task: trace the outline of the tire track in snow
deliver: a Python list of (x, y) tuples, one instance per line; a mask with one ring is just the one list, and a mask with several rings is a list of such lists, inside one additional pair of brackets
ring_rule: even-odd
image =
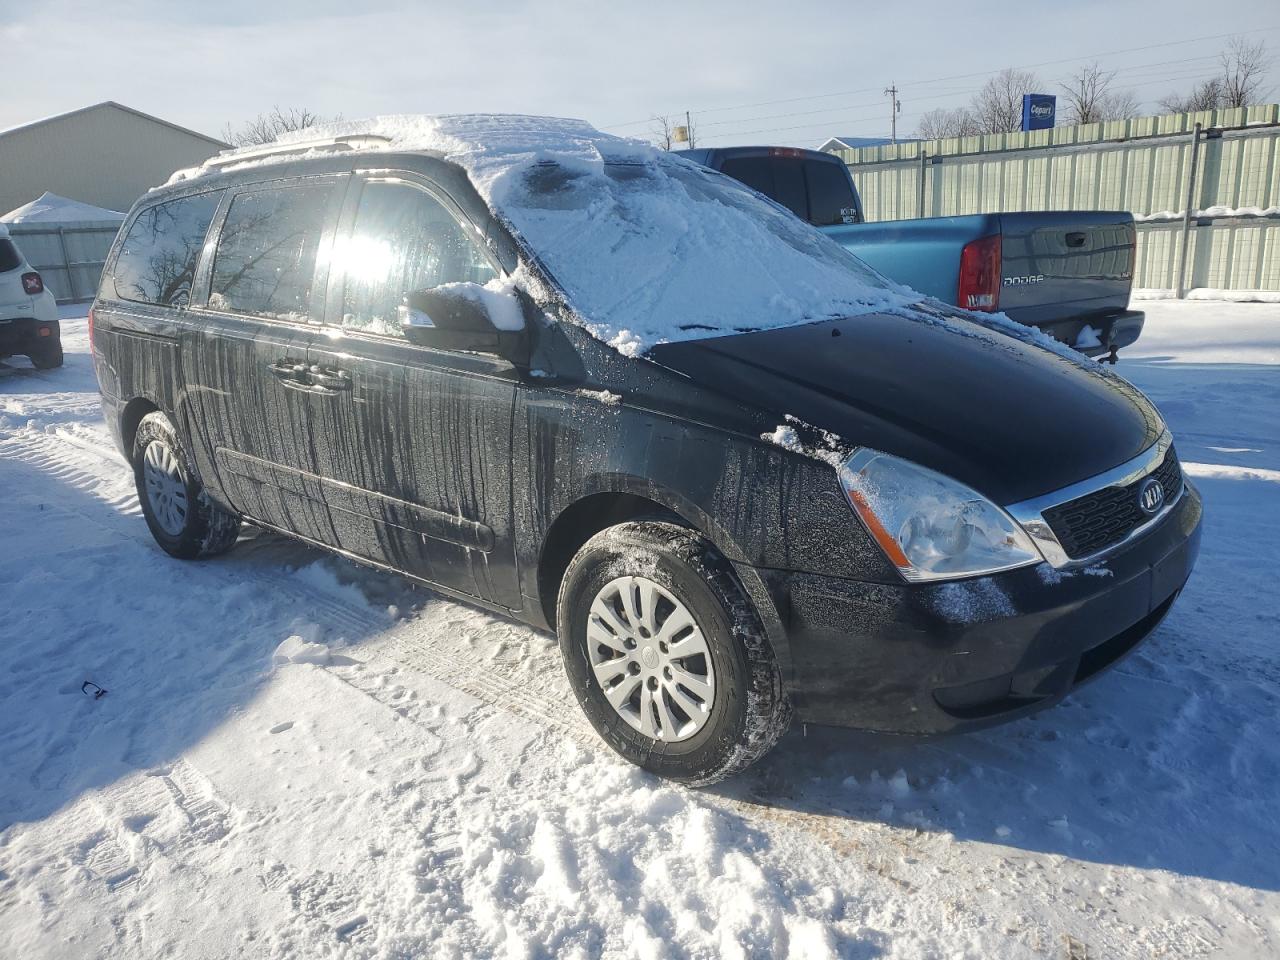
[[(365, 604), (350, 602), (278, 570), (259, 566), (254, 569), (254, 580), (276, 584), (281, 593), (296, 596), (314, 620), (329, 629), (356, 637), (388, 635), (368, 662), (363, 675), (341, 666), (325, 667), (330, 674), (425, 729), (431, 728), (386, 697), (376, 680), (396, 667), (419, 673), (471, 696), (492, 708), (532, 722), (602, 755), (608, 751), (581, 714), (557, 661), (535, 685), (517, 669), (527, 658), (513, 661), (494, 656), (477, 669), (477, 650), (455, 630), (442, 629), (424, 616), (391, 625), (383, 613)], [(135, 495), (124, 498), (103, 497), (100, 490), (113, 473), (127, 476), (127, 468), (117, 456), (92, 445), (73, 443), (61, 432), (12, 439), (0, 444), (0, 452), (56, 473), (62, 481), (107, 501), (137, 527), (129, 538), (148, 545), (151, 537), (134, 515), (141, 516)], [(889, 827), (877, 829), (827, 814), (777, 807), (768, 803), (700, 791), (702, 801), (753, 822), (768, 821), (786, 829), (798, 829), (848, 855), (871, 856), (871, 848), (896, 852), (915, 848), (924, 840), (916, 832)], [(233, 574), (205, 567), (201, 574), (239, 583)], [(443, 597), (433, 602), (473, 614), (479, 611)], [(515, 625), (512, 632), (528, 634), (510, 640), (526, 643), (535, 637), (533, 629)], [(513, 627), (495, 616), (480, 612), (493, 624)], [(83, 510), (76, 510), (92, 522), (102, 522)]]

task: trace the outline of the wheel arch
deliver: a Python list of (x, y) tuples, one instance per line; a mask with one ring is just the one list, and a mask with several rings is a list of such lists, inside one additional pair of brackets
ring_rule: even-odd
[[(748, 593), (758, 606), (767, 593), (755, 569), (746, 565), (742, 553), (727, 530), (695, 503), (679, 493), (648, 480), (624, 474), (608, 474), (595, 476), (585, 484), (581, 496), (563, 508), (547, 528), (539, 550), (537, 569), (538, 602), (547, 624), (554, 630), (558, 594), (564, 573), (573, 557), (587, 540), (604, 529), (624, 522), (645, 519), (667, 520), (691, 528), (706, 537), (734, 566)], [(767, 626), (778, 623), (776, 610), (760, 610)], [(778, 640), (770, 628), (771, 639)]]
[[(138, 396), (130, 400), (121, 411), (120, 418), (120, 431), (121, 445), (127, 459), (132, 461), (134, 442), (139, 424), (144, 417), (153, 412), (164, 412), (161, 407), (148, 397)], [(172, 417), (166, 411), (166, 416)]]

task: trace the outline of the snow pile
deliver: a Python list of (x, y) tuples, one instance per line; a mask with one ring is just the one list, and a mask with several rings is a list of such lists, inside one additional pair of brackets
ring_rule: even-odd
[(576, 391), (577, 395), (587, 398), (593, 399), (607, 406), (620, 406), (622, 398), (620, 395), (607, 390), (600, 390), (596, 391), (585, 389), (580, 389)]
[(329, 663), (331, 659), (329, 648), (326, 644), (310, 641), (297, 634), (290, 636), (280, 643), (272, 655), (272, 661), (274, 665), (295, 664), (311, 664), (323, 666)]
[[(1217, 205), (1193, 212), (1193, 218), (1252, 218), (1280, 216), (1280, 206), (1273, 206), (1264, 209), (1256, 206), (1233, 208), (1223, 205)], [(1167, 210), (1144, 215), (1134, 215), (1135, 222), (1162, 222), (1183, 220), (1185, 216), (1185, 211), (1174, 211)]]
[(511, 280), (494, 279), (483, 285), (472, 282), (462, 282), (445, 284), (435, 288), (436, 292), (450, 294), (480, 304), (485, 310), (491, 322), (498, 330), (515, 331), (523, 329), (524, 321), (520, 303), (515, 293), (515, 285)]
[[(754, 845), (759, 839), (700, 802), (696, 793), (660, 782), (616, 760), (593, 761), (579, 750), (562, 785), (547, 793), (540, 782), (528, 785), (541, 807), (475, 803), (461, 826), (458, 871), (467, 915), (475, 922), (485, 956), (670, 956), (673, 933), (681, 955), (747, 958), (768, 956), (823, 960), (837, 957), (833, 932), (820, 903), (786, 891), (772, 867), (761, 863)], [(448, 872), (426, 882), (426, 897), (449, 885)], [(460, 932), (447, 927), (439, 932), (446, 948)], [(599, 924), (604, 916), (618, 919), (601, 938)]]
[(788, 414), (783, 416), (786, 422), (777, 426), (772, 432), (761, 433), (761, 439), (798, 454), (827, 463), (840, 471), (852, 450), (834, 433), (811, 425), (792, 415)]
[(11, 223), (63, 223), (97, 221), (123, 221), (126, 214), (63, 197), (46, 191), (39, 197), (1, 216), (0, 221)]
[[(582, 326), (626, 355), (640, 355), (656, 343), (704, 338), (871, 312), (915, 302), (920, 297), (878, 275), (830, 239), (736, 181), (637, 141), (606, 135), (580, 120), (505, 115), (431, 116), (401, 115), (321, 125), (280, 138), (281, 146), (296, 145), (307, 155), (309, 142), (356, 136), (359, 151), (431, 151), (463, 167), (490, 207), (533, 251), (565, 296)], [(174, 178), (295, 159), (298, 152), (263, 156), (258, 148), (221, 155), (216, 165), (177, 173)], [(532, 296), (540, 293), (526, 277)]]
[[(1256, 290), (1229, 290), (1209, 288), (1195, 288), (1187, 291), (1185, 299), (1190, 300), (1207, 301), (1280, 303), (1280, 291)], [(1172, 300), (1177, 299), (1176, 290), (1169, 288), (1134, 288), (1131, 293), (1131, 300), (1138, 301)]]

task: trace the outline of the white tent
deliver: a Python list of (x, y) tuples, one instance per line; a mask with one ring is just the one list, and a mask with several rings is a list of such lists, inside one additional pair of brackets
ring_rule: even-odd
[(126, 214), (46, 192), (42, 195), (0, 217), (0, 223), (18, 245), (34, 268), (41, 273), (46, 285), (60, 302), (92, 299), (97, 289), (103, 261)]
[(88, 222), (122, 221), (126, 214), (60, 196), (46, 191), (39, 197), (1, 216), (0, 222), (11, 223), (43, 223), (76, 224)]

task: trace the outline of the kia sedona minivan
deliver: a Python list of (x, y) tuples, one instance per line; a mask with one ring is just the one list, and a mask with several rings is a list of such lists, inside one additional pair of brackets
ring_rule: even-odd
[(280, 532), (558, 634), (570, 684), (596, 731), (622, 756), (669, 779), (703, 785), (737, 772), (767, 752), (793, 720), (920, 736), (967, 730), (1049, 706), (1126, 655), (1166, 616), (1196, 561), (1202, 510), (1159, 412), (1125, 380), (1012, 322), (964, 313), (890, 283), (789, 212), (722, 174), (572, 121), (503, 117), (390, 118), (306, 132), (283, 144), (224, 155), (144, 196), (130, 213), (110, 255), (91, 317), (91, 339), (107, 422), (133, 469), (145, 519), (159, 546), (179, 559), (209, 557), (230, 549), (243, 522)]

